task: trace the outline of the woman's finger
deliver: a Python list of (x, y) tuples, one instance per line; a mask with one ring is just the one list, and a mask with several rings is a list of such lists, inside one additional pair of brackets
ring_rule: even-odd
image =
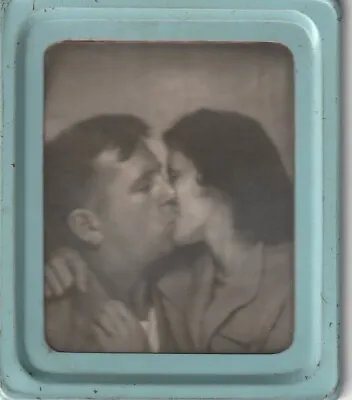
[(67, 253), (68, 264), (70, 268), (70, 269), (74, 275), (76, 284), (78, 289), (82, 292), (86, 292), (87, 291), (88, 281), (88, 273), (87, 266), (85, 262), (79, 254), (79, 253), (75, 251), (70, 249)]
[(68, 264), (66, 260), (61, 256), (58, 256), (54, 257), (51, 263), (53, 271), (55, 272), (56, 276), (61, 283), (63, 287), (64, 292), (65, 291), (71, 287), (73, 283), (74, 279), (73, 275), (68, 266)]
[(58, 296), (63, 294), (63, 289), (61, 284), (53, 270), (49, 265), (49, 268), (46, 268), (45, 275), (45, 281), (54, 295)]
[(106, 346), (108, 343), (110, 339), (106, 334), (106, 332), (99, 326), (94, 324), (92, 327), (93, 332), (95, 335), (97, 339), (100, 344)]
[(110, 318), (112, 317), (106, 313), (103, 313), (103, 314), (100, 319), (99, 322), (100, 325), (106, 333), (112, 336), (117, 336), (115, 335), (119, 334), (119, 324), (116, 324), (114, 320)]
[(113, 321), (115, 328), (120, 334), (120, 335), (124, 335), (128, 336), (129, 332), (131, 328), (135, 323), (133, 319), (129, 316), (127, 317), (123, 310), (124, 306), (121, 302), (117, 301), (109, 301), (105, 307), (105, 311), (106, 315), (108, 315), (110, 320)]
[(118, 301), (109, 301), (106, 306), (106, 312), (112, 317), (117, 315), (118, 319), (123, 321), (127, 323), (136, 322), (136, 318), (127, 308), (122, 302)]
[[(44, 297), (47, 299), (51, 299), (49, 298), (53, 297), (53, 293), (51, 289), (47, 278), (45, 278), (44, 285)], [(44, 267), (47, 268), (49, 267)]]

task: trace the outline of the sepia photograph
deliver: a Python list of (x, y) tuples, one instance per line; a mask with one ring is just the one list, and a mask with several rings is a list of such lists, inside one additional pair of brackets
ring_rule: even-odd
[(295, 328), (294, 257), (294, 64), (292, 54), (284, 45), (272, 43), (211, 43), (63, 42), (50, 47), (45, 54), (44, 185), (44, 312), (46, 341), (51, 348), (60, 352), (126, 353), (274, 354), (287, 350), (292, 345)]

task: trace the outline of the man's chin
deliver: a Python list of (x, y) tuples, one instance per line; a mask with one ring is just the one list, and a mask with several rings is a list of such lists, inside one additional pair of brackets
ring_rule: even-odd
[(176, 245), (174, 239), (174, 237), (173, 232), (168, 232), (163, 235), (159, 243), (159, 247), (158, 252), (159, 256), (164, 256), (171, 252), (175, 249)]

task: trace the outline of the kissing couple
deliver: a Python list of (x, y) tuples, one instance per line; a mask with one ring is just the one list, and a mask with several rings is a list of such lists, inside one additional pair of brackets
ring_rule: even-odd
[(288, 348), (293, 341), (293, 213), (293, 188), (276, 148), (261, 125), (253, 119), (240, 113), (201, 109), (181, 118), (162, 135), (167, 151), (167, 168), (159, 162), (148, 144), (148, 127), (144, 121), (132, 115), (101, 115), (75, 123), (45, 145), (44, 158), (45, 293), (46, 340), (55, 350), (73, 352), (233, 353), (278, 353)]

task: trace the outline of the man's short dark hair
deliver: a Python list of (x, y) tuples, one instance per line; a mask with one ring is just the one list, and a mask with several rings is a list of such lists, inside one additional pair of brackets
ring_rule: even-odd
[(93, 193), (96, 174), (93, 161), (105, 150), (118, 150), (118, 159), (123, 161), (128, 159), (142, 139), (147, 136), (148, 128), (146, 124), (138, 118), (130, 115), (100, 115), (76, 123), (60, 133), (53, 139), (45, 144), (44, 149), (44, 220), (46, 237), (51, 238), (46, 245), (46, 249), (65, 245), (71, 234), (67, 225), (67, 218), (71, 211), (77, 208), (81, 208)]
[(228, 196), (232, 200), (235, 216), (234, 220), (235, 228), (251, 241), (262, 241), (268, 244), (276, 244), (293, 238), (293, 190), (291, 182), (283, 165), (277, 149), (261, 125), (255, 120), (240, 113), (202, 109), (181, 118), (164, 136), (164, 140), (169, 148), (178, 150), (193, 162), (200, 175), (201, 183), (205, 186), (216, 188)]

